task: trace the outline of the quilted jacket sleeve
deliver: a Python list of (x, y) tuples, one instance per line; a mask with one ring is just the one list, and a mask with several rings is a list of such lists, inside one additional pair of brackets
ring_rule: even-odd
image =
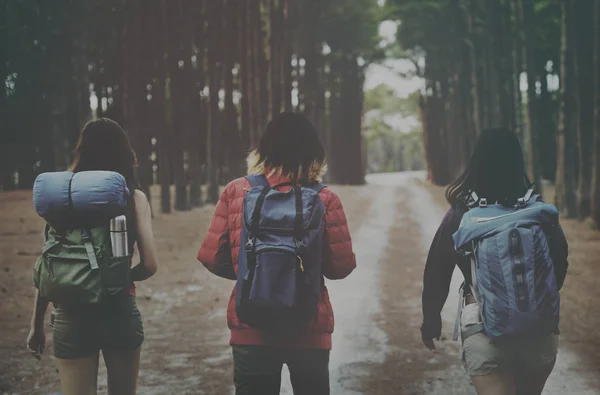
[(197, 258), (207, 269), (217, 276), (232, 280), (236, 280), (236, 274), (233, 267), (231, 255), (229, 234), (230, 232), (228, 220), (229, 214), (229, 203), (234, 192), (234, 188), (231, 183), (222, 193), (218, 202), (207, 234), (198, 253)]
[(342, 204), (338, 196), (329, 190), (325, 191), (327, 197), (324, 202), (326, 207), (325, 220), (325, 249), (323, 271), (324, 276), (329, 279), (342, 279), (349, 275), (356, 267), (356, 259), (352, 248), (352, 244), (346, 218)]

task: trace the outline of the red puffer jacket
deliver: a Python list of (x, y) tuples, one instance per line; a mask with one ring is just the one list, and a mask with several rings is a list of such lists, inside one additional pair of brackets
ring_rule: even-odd
[[(242, 211), (245, 191), (250, 189), (250, 184), (244, 177), (230, 183), (225, 189), (220, 198), (208, 232), (198, 254), (198, 259), (213, 273), (221, 277), (233, 280), (237, 279), (237, 266), (242, 225)], [(245, 324), (240, 323), (236, 314), (236, 289), (234, 288), (229, 301), (227, 315), (228, 326), (231, 330), (230, 345), (266, 345), (284, 348), (306, 348), (331, 349), (331, 337), (334, 327), (334, 316), (327, 289), (323, 286), (316, 319), (303, 333), (268, 335)], [(340, 198), (333, 192), (325, 187), (319, 195), (325, 207), (324, 229), (325, 243), (323, 274), (327, 279), (341, 279), (349, 275), (355, 267), (356, 263), (346, 219)], [(269, 178), (269, 182), (272, 186), (288, 181), (286, 178), (275, 175)]]

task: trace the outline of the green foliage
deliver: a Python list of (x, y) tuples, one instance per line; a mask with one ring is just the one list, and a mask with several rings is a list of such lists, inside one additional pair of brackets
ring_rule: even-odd
[(366, 127), (368, 172), (388, 172), (412, 170), (420, 170), (424, 168), (424, 158), (421, 131), (419, 127), (407, 133), (393, 128), (386, 119), (393, 116), (410, 117), (418, 117), (418, 91), (405, 98), (396, 97), (394, 90), (387, 85), (381, 84), (365, 93), (365, 111), (368, 119)]
[(397, 97), (393, 89), (389, 85), (381, 84), (374, 88), (365, 92), (365, 102), (364, 107), (365, 113), (375, 109), (385, 115), (389, 115), (399, 113), (405, 116), (418, 116), (418, 92), (414, 92), (406, 98)]
[(322, 8), (317, 27), (323, 40), (332, 49), (332, 55), (344, 57), (349, 56), (363, 58), (367, 64), (383, 58), (384, 52), (378, 45), (380, 40), (378, 28), (383, 16), (376, 0), (331, 0), (318, 3)]

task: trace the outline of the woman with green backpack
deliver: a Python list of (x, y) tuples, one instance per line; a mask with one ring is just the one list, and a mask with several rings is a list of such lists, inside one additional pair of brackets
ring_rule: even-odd
[(435, 350), (434, 340), (440, 340), (442, 322), (440, 314), (447, 298), (454, 269), (458, 267), (466, 280), (460, 290), (459, 307), (455, 329), (455, 341), (460, 331), (462, 341), (462, 358), (465, 369), (479, 395), (540, 395), (555, 364), (558, 344), (559, 291), (564, 282), (567, 270), (568, 245), (558, 219), (558, 212), (554, 206), (544, 203), (540, 196), (535, 194), (526, 174), (522, 150), (518, 138), (513, 132), (503, 129), (483, 130), (478, 140), (472, 157), (465, 171), (447, 190), (446, 196), (450, 206), (432, 242), (424, 272), (422, 341), (429, 350)]
[[(88, 123), (82, 130), (75, 152), (68, 189), (69, 206), (73, 206), (75, 195), (71, 195), (77, 177), (88, 172), (117, 173), (130, 192), (124, 205), (127, 228), (126, 255), (121, 256), (109, 253), (111, 246), (107, 220), (105, 225), (79, 229), (74, 221), (87, 218), (86, 213), (71, 209), (72, 216), (64, 215), (64, 223), (58, 228), (56, 219), (46, 226), (44, 251), (34, 270), (34, 281), (37, 286), (30, 331), (26, 346), (35, 358), (40, 359), (45, 347), (44, 318), (49, 302), (54, 303), (53, 342), (63, 395), (96, 395), (99, 355), (101, 350), (107, 369), (109, 394), (135, 395), (140, 361), (140, 349), (144, 339), (142, 319), (135, 301), (135, 281), (142, 281), (152, 276), (157, 270), (157, 255), (155, 250), (150, 207), (147, 197), (139, 190), (135, 174), (136, 157), (126, 134), (116, 122), (103, 118)], [(131, 252), (136, 245), (142, 262), (131, 269)], [(87, 281), (75, 278), (68, 272), (76, 269)], [(96, 190), (79, 191), (82, 195), (98, 193)], [(33, 194), (37, 198), (46, 198)]]

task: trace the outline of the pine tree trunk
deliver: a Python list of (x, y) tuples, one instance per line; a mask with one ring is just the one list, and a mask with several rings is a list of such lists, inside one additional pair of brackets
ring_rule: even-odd
[(572, 47), (573, 35), (573, 17), (572, 7), (569, 0), (561, 0), (562, 15), (561, 22), (561, 73), (560, 106), (557, 145), (557, 166), (555, 200), (555, 204), (560, 211), (565, 213), (568, 218), (573, 218), (577, 217), (573, 158), (571, 155), (573, 150), (572, 137), (577, 135), (577, 105), (575, 73), (575, 54)]
[(469, 58), (471, 82), (470, 90), (472, 111), (471, 120), (471, 134), (470, 138), (474, 140), (481, 130), (481, 125), (480, 102), (478, 93), (479, 89), (475, 48), (476, 39), (473, 30), (473, 17), (472, 13), (473, 7), (466, 5), (462, 7), (466, 15), (469, 40), (470, 41), (469, 48)]
[(576, 28), (574, 43), (577, 54), (577, 80), (579, 96), (578, 158), (579, 156), (577, 202), (579, 219), (583, 219), (589, 216), (591, 211), (591, 160), (593, 140), (593, 124), (594, 94), (593, 84), (589, 84), (593, 79), (593, 55), (594, 51), (593, 44), (593, 3), (588, 1), (579, 1), (574, 3), (575, 10)]
[(292, 83), (292, 67), (291, 63), (292, 55), (292, 29), (295, 22), (294, 16), (290, 2), (291, 0), (282, 0), (284, 9), (284, 40), (283, 57), (282, 61), (283, 65), (282, 69), (283, 75), (283, 101), (285, 112), (293, 111), (293, 108), (291, 96), (293, 88)]
[(242, 158), (239, 137), (240, 132), (239, 130), (237, 110), (233, 101), (234, 87), (233, 73), (234, 61), (234, 57), (237, 50), (237, 30), (235, 24), (235, 15), (236, 10), (234, 0), (226, 0), (225, 4), (224, 21), (223, 32), (224, 30), (224, 47), (229, 49), (223, 53), (224, 92), (225, 94), (224, 101), (223, 123), (224, 129), (222, 131), (227, 137), (223, 140), (225, 159), (224, 163), (227, 167), (227, 178), (230, 179), (239, 175), (238, 172), (241, 167)]
[(271, 105), (270, 103), (271, 116), (279, 114), (281, 111), (281, 94), (282, 90), (281, 71), (282, 64), (281, 59), (281, 44), (283, 25), (281, 18), (282, 12), (282, 0), (269, 0), (270, 30), (270, 83)]
[(238, 44), (240, 68), (239, 81), (241, 97), (240, 101), (241, 121), (241, 144), (244, 149), (249, 149), (253, 143), (252, 135), (251, 102), (251, 75), (250, 70), (251, 66), (250, 59), (250, 54), (248, 27), (248, 13), (249, 15), (248, 2), (245, 0), (241, 0), (238, 15)]
[(262, 10), (265, 5), (265, 0), (255, 0), (256, 4), (257, 38), (258, 72), (258, 95), (259, 111), (259, 136), (261, 135), (267, 124), (269, 119), (269, 95), (268, 91), (269, 83), (269, 68), (267, 55), (265, 51), (268, 46), (267, 43), (264, 25)]
[(591, 197), (592, 210), (591, 215), (595, 223), (597, 228), (600, 228), (600, 0), (595, 0), (594, 3), (595, 8), (594, 13), (594, 54), (594, 83), (594, 129), (593, 127), (594, 138), (592, 160), (592, 199)]
[(191, 17), (193, 26), (194, 41), (196, 49), (195, 53), (197, 66), (195, 72), (194, 80), (195, 92), (192, 102), (193, 123), (191, 133), (190, 165), (189, 169), (190, 179), (189, 199), (192, 207), (202, 207), (204, 203), (202, 192), (202, 165), (206, 151), (206, 147), (205, 143), (207, 134), (207, 106), (205, 94), (200, 94), (206, 85), (205, 58), (206, 38), (206, 4), (205, 0), (196, 0)]
[(207, 148), (208, 195), (206, 200), (210, 203), (217, 203), (219, 196), (219, 178), (220, 160), (219, 156), (220, 138), (220, 121), (219, 94), (221, 75), (221, 70), (219, 54), (221, 53), (220, 48), (220, 38), (222, 34), (223, 13), (221, 1), (207, 1), (207, 8), (209, 9), (208, 16), (208, 52), (207, 52), (210, 100), (209, 129)]
[[(157, 140), (158, 172), (158, 176), (161, 187), (161, 213), (171, 213), (171, 153), (169, 147), (169, 140), (173, 138), (167, 127), (166, 120), (166, 63), (164, 59), (164, 54), (167, 47), (166, 37), (162, 34), (158, 34), (158, 48), (154, 63), (156, 78), (156, 82), (153, 86), (154, 93), (153, 98), (154, 133)], [(157, 8), (159, 25), (158, 32), (164, 32), (167, 27), (167, 0), (158, 0), (159, 6)]]
[(535, 49), (534, 34), (534, 7), (533, 0), (523, 0), (523, 23), (525, 34), (525, 65), (527, 76), (528, 87), (527, 96), (527, 128), (525, 144), (527, 155), (527, 163), (528, 173), (538, 192), (542, 194), (541, 187), (541, 183), (538, 148), (538, 144), (536, 108), (536, 93), (535, 89), (536, 81)]
[(522, 10), (519, 3), (519, 0), (510, 0), (510, 6), (512, 18), (512, 27), (511, 36), (513, 41), (512, 46), (512, 62), (513, 66), (512, 73), (512, 82), (513, 102), (515, 117), (515, 122), (514, 129), (522, 142), (524, 142), (524, 131), (523, 102), (520, 86), (520, 77), (522, 70), (522, 63), (523, 45), (521, 37), (522, 27)]
[(168, 51), (169, 79), (169, 93), (168, 97), (170, 113), (168, 120), (170, 127), (173, 131), (174, 139), (171, 140), (171, 147), (173, 154), (173, 170), (175, 185), (175, 210), (182, 211), (190, 209), (187, 199), (188, 195), (185, 168), (185, 147), (189, 132), (186, 128), (185, 120), (187, 115), (186, 106), (189, 102), (186, 93), (186, 70), (189, 66), (189, 54), (185, 54), (185, 30), (183, 0), (169, 2), (169, 27), (168, 31), (169, 43)]
[(248, 98), (250, 113), (250, 127), (251, 143), (254, 147), (257, 145), (260, 134), (260, 98), (258, 85), (260, 81), (259, 77), (260, 69), (259, 71), (258, 53), (260, 49), (257, 46), (257, 34), (259, 21), (257, 19), (258, 12), (256, 11), (257, 5), (255, 0), (247, 0), (247, 28), (246, 32), (247, 48), (247, 60), (249, 68), (248, 79)]

